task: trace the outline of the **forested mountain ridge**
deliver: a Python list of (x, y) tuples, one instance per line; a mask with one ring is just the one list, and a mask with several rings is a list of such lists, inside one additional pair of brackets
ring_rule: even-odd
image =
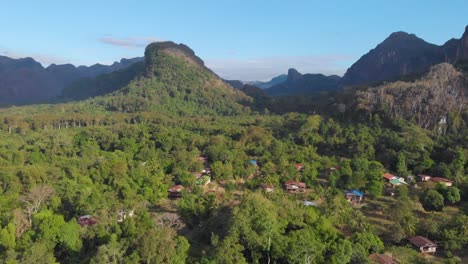
[(429, 71), (418, 78), (410, 81), (406, 80), (385, 83), (377, 86), (363, 87), (341, 91), (336, 94), (336, 102), (331, 107), (336, 109), (344, 114), (351, 116), (368, 116), (377, 115), (388, 120), (405, 120), (426, 129), (445, 131), (448, 127), (455, 129), (465, 122), (467, 117), (467, 110), (468, 74), (458, 70), (450, 64), (445, 63), (432, 66)]
[(144, 58), (123, 59), (109, 66), (105, 65), (97, 64), (88, 67), (84, 66), (75, 67), (74, 65), (68, 64), (58, 65), (52, 64), (45, 68), (39, 63), (32, 58), (12, 59), (4, 56), (0, 56), (0, 106), (5, 105), (19, 105), (39, 103), (45, 103), (55, 101), (56, 97), (60, 95), (63, 89), (72, 83), (80, 79), (87, 78), (93, 78), (99, 75), (104, 74), (123, 69), (133, 64), (142, 60)]
[(110, 111), (133, 112), (156, 111), (163, 111), (167, 113), (186, 114), (217, 114), (228, 115), (239, 114), (248, 110), (248, 106), (251, 102), (251, 98), (222, 81), (218, 76), (205, 66), (203, 61), (189, 48), (182, 44), (176, 44), (172, 42), (157, 42), (147, 46), (145, 53), (145, 67), (142, 72), (133, 79), (128, 85), (106, 97), (98, 98), (90, 102), (100, 105), (105, 105), (106, 109)]

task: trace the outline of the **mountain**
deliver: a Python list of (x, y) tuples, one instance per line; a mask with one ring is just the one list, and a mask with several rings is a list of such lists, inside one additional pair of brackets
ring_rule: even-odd
[(238, 80), (225, 80), (223, 79), (224, 82), (228, 84), (237, 89), (241, 89), (244, 85), (244, 83), (242, 81)]
[[(194, 51), (184, 44), (177, 44), (173, 42), (156, 42), (147, 46), (145, 52), (145, 59), (143, 63), (137, 64), (115, 73), (116, 77), (124, 75), (129, 77), (123, 81), (128, 83), (110, 94), (96, 98), (90, 101), (93, 106), (102, 107), (108, 111), (135, 112), (151, 111), (185, 115), (217, 114), (224, 115), (233, 115), (248, 111), (252, 98), (227, 84), (208, 68), (200, 58), (195, 55)], [(101, 87), (113, 87), (107, 84)]]
[(369, 84), (381, 81), (395, 79), (405, 75), (424, 72), (431, 66), (444, 61), (444, 55), (443, 50), (439, 46), (428, 43), (414, 35), (403, 32), (394, 32), (373, 50), (363, 56), (347, 70), (340, 83), (345, 86), (356, 85)]
[(247, 82), (246, 84), (252, 85), (257, 87), (261, 89), (266, 89), (284, 82), (287, 80), (287, 76), (289, 75), (283, 74), (282, 74), (271, 79), (270, 81), (266, 82), (257, 81)]
[(442, 46), (431, 44), (413, 34), (409, 34), (404, 32), (397, 32), (393, 33), (381, 43), (362, 57), (349, 68), (341, 80), (340, 85), (345, 86), (362, 85), (394, 80), (406, 75), (411, 75), (420, 74), (428, 71), (431, 66), (444, 62), (455, 64), (468, 59), (468, 25), (461, 39), (453, 39), (448, 41)]
[(87, 78), (93, 78), (99, 75), (104, 74), (123, 69), (139, 61), (143, 61), (143, 58), (124, 59), (109, 66), (98, 64), (89, 67), (85, 66), (76, 67), (70, 64), (59, 65), (53, 64), (45, 68), (38, 62), (31, 58), (14, 59), (3, 56), (0, 56), (0, 105), (19, 105), (49, 102), (55, 99), (62, 91), (67, 86), (80, 79)]
[[(468, 103), (466, 95), (468, 91), (468, 74), (458, 71), (453, 65), (446, 63), (441, 63), (431, 67), (427, 73), (415, 80), (390, 82), (380, 85), (371, 87), (367, 89), (357, 89), (352, 91), (352, 95), (342, 96), (337, 96), (337, 98), (347, 99), (347, 102), (341, 101), (341, 107), (335, 105), (333, 109), (347, 109), (350, 114), (364, 112), (367, 117), (374, 113), (386, 119), (390, 119), (397, 120), (402, 119), (415, 124), (421, 127), (431, 129), (437, 128), (443, 129), (445, 125), (451, 122), (459, 122), (455, 120), (466, 112)], [(349, 90), (343, 90), (342, 93), (349, 93)]]
[(118, 90), (129, 84), (131, 80), (137, 77), (145, 67), (144, 61), (140, 61), (134, 63), (131, 65), (109, 73), (99, 75), (95, 77), (83, 78), (73, 82), (62, 90), (58, 100), (62, 101), (81, 100), (110, 93)]
[(460, 39), (452, 39), (446, 42), (443, 46), (445, 57), (445, 61), (450, 63), (455, 64), (468, 61), (468, 26), (466, 26), (465, 31), (463, 35)]
[(318, 92), (325, 91), (329, 91), (337, 89), (340, 77), (335, 75), (327, 76), (320, 74), (300, 74), (297, 70), (293, 69), (289, 69), (286, 81), (275, 85), (265, 90), (266, 93), (273, 96), (292, 95), (310, 95)]

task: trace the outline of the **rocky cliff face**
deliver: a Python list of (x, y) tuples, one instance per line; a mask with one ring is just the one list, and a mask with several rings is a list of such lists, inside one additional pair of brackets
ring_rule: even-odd
[(401, 118), (414, 123), (424, 128), (436, 128), (442, 120), (446, 120), (449, 115), (453, 115), (460, 116), (466, 109), (468, 102), (465, 95), (468, 89), (465, 76), (454, 68), (451, 64), (443, 63), (434, 66), (430, 68), (429, 72), (419, 79), (411, 82), (398, 81), (385, 84), (368, 89), (364, 91), (356, 91), (355, 104), (351, 109), (356, 110), (362, 110), (369, 113), (376, 113), (391, 118)]
[(468, 60), (468, 26), (466, 26), (465, 31), (462, 37), (458, 42), (458, 43), (455, 62), (461, 61), (464, 60)]

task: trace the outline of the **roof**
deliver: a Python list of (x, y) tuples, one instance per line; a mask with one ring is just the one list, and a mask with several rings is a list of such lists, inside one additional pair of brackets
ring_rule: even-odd
[(97, 222), (95, 218), (94, 220), (94, 217), (90, 215), (85, 215), (78, 218), (78, 222), (82, 227), (85, 226), (91, 226), (96, 224)]
[(409, 242), (415, 246), (419, 248), (419, 247), (428, 246), (433, 246), (437, 247), (437, 244), (436, 244), (428, 239), (424, 237), (420, 236), (416, 236), (408, 238)]
[(88, 219), (93, 217), (90, 215), (82, 215), (84, 216), (80, 216), (79, 219)]
[(256, 166), (257, 165), (257, 161), (252, 159), (252, 160), (247, 161), (251, 164)]
[(454, 182), (445, 178), (439, 177), (433, 177), (432, 176), (431, 181), (436, 182), (448, 182), (452, 183)]
[(370, 259), (375, 261), (381, 264), (392, 264), (396, 263), (391, 256), (384, 254), (371, 254), (369, 257)]
[(172, 192), (179, 192), (183, 190), (185, 188), (181, 185), (176, 185), (172, 187), (167, 191)]
[(306, 188), (306, 184), (304, 182), (300, 182), (292, 180), (288, 180), (283, 184), (288, 185), (295, 185), (301, 188)]
[(430, 178), (433, 176), (420, 174), (419, 173), (418, 177), (425, 178), (426, 177), (430, 177)]
[(365, 195), (360, 191), (356, 190), (351, 190), (349, 191), (348, 191), (344, 194), (348, 195), (352, 195), (359, 196), (361, 197)]
[(406, 182), (399, 179), (393, 179), (389, 181), (391, 182), (390, 183), (393, 185), (406, 184), (407, 186), (407, 183)]
[(382, 176), (385, 178), (390, 181), (391, 180), (395, 178), (396, 178), (396, 176), (389, 173), (386, 173)]
[(296, 163), (294, 166), (297, 168), (295, 169), (299, 169), (304, 167), (305, 166), (301, 163)]

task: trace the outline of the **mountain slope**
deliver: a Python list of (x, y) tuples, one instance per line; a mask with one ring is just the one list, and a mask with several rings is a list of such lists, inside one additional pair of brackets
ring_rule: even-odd
[(131, 80), (135, 79), (145, 68), (145, 63), (142, 61), (129, 66), (126, 68), (118, 70), (92, 78), (85, 78), (77, 80), (64, 88), (61, 93), (59, 100), (60, 101), (81, 100), (110, 93), (118, 90), (129, 84)]
[(410, 82), (398, 81), (384, 84), (364, 90), (357, 90), (351, 103), (346, 108), (355, 113), (359, 111), (363, 111), (368, 114), (378, 114), (383, 117), (396, 120), (401, 119), (412, 122), (424, 128), (438, 128), (441, 124), (444, 128), (447, 123), (454, 122), (455, 117), (459, 118), (467, 109), (468, 102), (466, 95), (468, 88), (467, 76), (456, 70), (451, 64), (443, 63), (434, 66), (430, 68), (429, 72), (419, 79)]
[(123, 69), (143, 59), (144, 58), (124, 59), (109, 66), (98, 64), (89, 67), (85, 66), (76, 67), (70, 64), (58, 65), (53, 64), (45, 68), (40, 64), (31, 58), (16, 59), (0, 56), (0, 105), (19, 105), (49, 102), (55, 99), (62, 91), (65, 87), (78, 80), (84, 78), (93, 78), (99, 75), (104, 74)]
[(428, 43), (412, 34), (401, 32), (393, 33), (374, 49), (360, 58), (359, 60), (350, 67), (342, 79), (341, 84), (345, 86), (356, 85), (369, 84), (380, 81), (395, 79), (404, 75), (425, 72), (430, 66), (444, 61), (444, 55), (442, 50), (439, 46)]
[(130, 81), (128, 85), (107, 96), (97, 98), (91, 101), (94, 105), (103, 106), (109, 111), (135, 112), (144, 111), (161, 111), (171, 113), (187, 115), (196, 114), (212, 114), (233, 115), (243, 113), (249, 108), (245, 106), (253, 100), (240, 91), (223, 82), (220, 78), (204, 65), (203, 61), (188, 47), (182, 44), (176, 44), (172, 42), (159, 42), (148, 45), (145, 51), (145, 62), (144, 66), (134, 79)]
[(273, 96), (292, 95), (308, 95), (313, 94), (317, 92), (324, 91), (329, 91), (334, 90), (338, 88), (338, 82), (340, 81), (340, 77), (335, 75), (327, 76), (320, 74), (300, 74), (297, 70), (293, 69), (289, 69), (286, 81), (279, 84), (273, 86), (265, 90), (266, 93)]

